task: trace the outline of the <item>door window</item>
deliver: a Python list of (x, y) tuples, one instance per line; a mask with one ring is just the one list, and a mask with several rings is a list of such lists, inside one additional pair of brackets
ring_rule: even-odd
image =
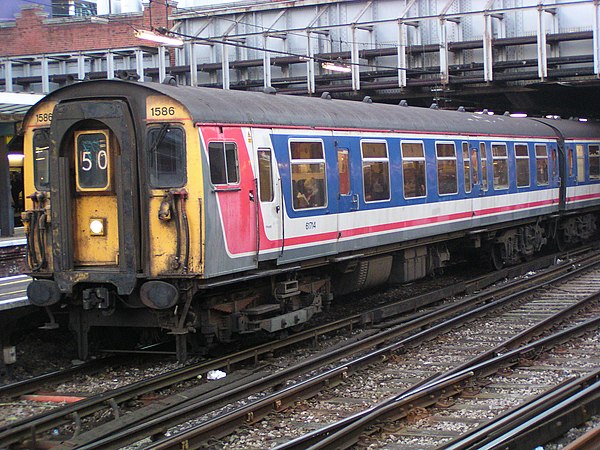
[(270, 149), (259, 149), (258, 152), (259, 176), (259, 184), (260, 200), (263, 202), (271, 202), (274, 198), (274, 194), (272, 176), (272, 157)]
[(75, 133), (76, 169), (76, 182), (78, 191), (104, 191), (110, 189), (110, 156), (109, 135), (107, 130), (95, 130), (93, 131), (80, 131)]
[(350, 195), (350, 181), (349, 158), (349, 153), (348, 149), (338, 149), (337, 156), (338, 154), (338, 166), (340, 185), (340, 195)]
[(535, 144), (536, 160), (536, 182), (538, 186), (544, 185), (548, 185), (548, 159), (547, 146), (542, 144)]

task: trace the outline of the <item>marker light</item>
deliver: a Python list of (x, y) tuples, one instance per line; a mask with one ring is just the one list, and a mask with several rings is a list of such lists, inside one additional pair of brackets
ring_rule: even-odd
[(333, 63), (331, 62), (323, 62), (321, 65), (323, 69), (340, 72), (348, 73), (352, 71), (352, 69), (346, 65)]
[(136, 30), (135, 35), (137, 38), (151, 41), (159, 43), (168, 46), (183, 46), (184, 42), (181, 39), (160, 34), (156, 33), (152, 31), (142, 30)]
[(92, 218), (89, 225), (91, 234), (95, 236), (104, 236), (105, 234), (105, 219), (101, 218)]

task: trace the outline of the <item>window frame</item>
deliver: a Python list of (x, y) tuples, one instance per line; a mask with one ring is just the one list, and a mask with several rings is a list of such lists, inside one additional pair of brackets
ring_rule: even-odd
[[(508, 146), (506, 142), (492, 142), (491, 144), (493, 173), (492, 184), (495, 190), (506, 190), (510, 188), (510, 167), (508, 151)], [(495, 181), (496, 179), (496, 166), (494, 163), (497, 161), (505, 161), (506, 167), (506, 185), (502, 184), (496, 185)], [(496, 156), (494, 153), (494, 147), (500, 147), (504, 148), (505, 152), (504, 156)]]
[[(35, 190), (46, 192), (50, 191), (51, 186), (50, 175), (50, 140), (49, 136), (50, 130), (49, 126), (42, 128), (33, 129), (32, 138), (33, 175)], [(45, 174), (41, 176), (39, 172), (40, 169), (37, 156), (38, 148), (45, 153), (43, 160), (45, 160)], [(44, 137), (46, 146), (42, 147), (36, 147), (36, 137)], [(42, 184), (41, 179), (45, 176), (47, 180), (46, 183)]]
[[(548, 186), (550, 181), (549, 158), (548, 145), (540, 143), (534, 143), (534, 148), (536, 160), (536, 186)], [(541, 183), (538, 176), (538, 162), (542, 159), (545, 163), (546, 181)], [(542, 147), (544, 148), (544, 155), (540, 156), (538, 154), (538, 148)]]
[[(273, 180), (273, 152), (271, 148), (263, 147), (264, 148), (259, 147), (257, 150), (258, 180), (258, 184), (259, 198), (261, 202), (268, 203), (273, 202), (275, 198), (275, 192)], [(262, 159), (261, 158), (261, 153), (268, 154), (268, 159), (269, 163), (268, 168), (268, 175), (263, 176), (263, 171), (261, 170), (266, 168), (261, 164)], [(265, 181), (268, 181), (268, 188), (270, 195), (268, 199), (263, 198), (263, 189)]]
[(479, 145), (479, 156), (478, 156), (481, 168), (481, 180), (480, 182), (481, 190), (485, 192), (489, 190), (488, 170), (489, 164), (489, 160), (487, 157), (487, 146), (486, 142), (480, 142)]
[[(588, 177), (588, 174), (591, 175), (591, 162), (589, 158), (589, 145), (580, 144), (576, 144), (576, 155), (577, 177), (577, 182), (585, 182)], [(587, 158), (588, 165), (586, 168), (586, 156)]]
[[(515, 158), (516, 182), (517, 188), (526, 188), (531, 186), (531, 173), (530, 164), (531, 162), (529, 145), (528, 143), (520, 142), (515, 142), (513, 145), (514, 156)], [(523, 162), (526, 162), (525, 166), (527, 170), (527, 184), (520, 184), (519, 175), (520, 171), (519, 169)], [(523, 156), (518, 155), (517, 147), (525, 147), (527, 155)]]
[[(468, 141), (462, 141), (461, 146), (463, 162), (463, 181), (464, 185), (465, 193), (471, 193), (473, 184), (473, 172), (471, 166), (471, 154)], [(468, 179), (466, 178), (468, 173)]]
[[(350, 159), (350, 155), (349, 148), (344, 147), (336, 148), (337, 166), (339, 179), (340, 191), (340, 196), (348, 196), (352, 194), (352, 183), (351, 178)], [(347, 190), (343, 191), (342, 190), (343, 185), (347, 187)], [(341, 154), (346, 156), (344, 158), (340, 158)], [(345, 171), (342, 169), (346, 169)]]
[[(225, 189), (229, 187), (239, 188), (241, 182), (241, 178), (239, 158), (239, 152), (237, 142), (230, 140), (213, 140), (207, 143), (207, 147), (209, 168), (209, 175), (211, 183), (216, 189)], [(211, 145), (215, 144), (222, 144), (222, 153), (225, 182), (213, 182), (213, 170), (211, 154)], [(227, 144), (231, 144), (234, 145), (235, 155), (235, 165), (237, 178), (234, 182), (229, 180), (229, 163), (227, 157)]]
[[(288, 150), (290, 165), (289, 171), (290, 175), (290, 191), (292, 194), (292, 200), (291, 204), (294, 211), (301, 211), (327, 208), (328, 204), (327, 181), (327, 164), (325, 152), (325, 144), (322, 138), (294, 138), (292, 139), (288, 139)], [(294, 175), (293, 166), (302, 164), (318, 164), (322, 166), (322, 171), (323, 177), (322, 181), (323, 193), (322, 191), (323, 204), (315, 206), (307, 206), (299, 207), (295, 201), (296, 190), (294, 186), (296, 182)], [(295, 143), (307, 143), (320, 144), (321, 148), (321, 158), (294, 159), (292, 153), (292, 145)], [(313, 172), (306, 172), (309, 174)]]
[[(400, 140), (400, 152), (402, 164), (402, 190), (404, 199), (415, 199), (426, 198), (428, 190), (427, 181), (427, 163), (424, 140)], [(407, 196), (406, 191), (406, 183), (407, 179), (405, 171), (405, 163), (410, 163), (417, 162), (422, 162), (423, 170), (422, 172), (424, 184), (424, 191), (423, 195)], [(404, 144), (416, 144), (420, 145), (422, 152), (422, 156), (417, 157), (413, 156), (404, 157)]]
[[(75, 169), (75, 186), (77, 192), (108, 192), (112, 191), (113, 149), (110, 130), (106, 129), (92, 129), (90, 130), (83, 130), (75, 131), (73, 135), (73, 145)], [(102, 134), (104, 138), (106, 148), (104, 160), (106, 173), (106, 181), (104, 185), (100, 186), (86, 186), (82, 185), (81, 181), (82, 174), (81, 170), (86, 171), (91, 170), (95, 165), (100, 166), (100, 154), (92, 158), (82, 160), (88, 163), (90, 168), (86, 170), (80, 162), (80, 152), (79, 137), (94, 134)]]
[[(187, 138), (185, 130), (181, 125), (163, 122), (165, 123), (157, 123), (149, 124), (146, 129), (146, 144), (148, 172), (148, 182), (151, 188), (156, 189), (161, 189), (182, 187), (187, 184), (187, 157), (186, 153), (187, 143)], [(181, 148), (177, 159), (181, 164), (180, 168), (182, 172), (179, 176), (182, 179), (177, 183), (159, 183), (159, 178), (160, 180), (158, 169), (152, 161), (153, 155), (150, 148), (150, 133), (155, 130), (160, 128), (168, 124), (167, 132), (171, 129), (181, 132)]]
[[(588, 158), (589, 176), (589, 180), (600, 180), (600, 144), (588, 144)], [(596, 164), (598, 168), (598, 173), (593, 175), (592, 174), (592, 159), (596, 160)], [(592, 156), (590, 151), (590, 147), (595, 147), (597, 150), (597, 154)]]
[[(387, 140), (383, 139), (360, 139), (362, 185), (363, 189), (363, 196), (365, 203), (369, 203), (389, 201), (391, 200), (391, 187), (390, 166), (389, 149)], [(383, 164), (387, 166), (387, 197), (379, 199), (367, 199), (367, 193), (365, 181), (365, 162), (372, 164)], [(385, 147), (385, 157), (364, 157), (364, 144), (383, 144)]]
[[(458, 192), (458, 159), (456, 149), (456, 142), (452, 141), (435, 141), (434, 146), (435, 150), (436, 166), (437, 190), (439, 196), (456, 195)], [(441, 192), (440, 174), (440, 168), (439, 161), (454, 161), (454, 182), (455, 190), (452, 192)], [(438, 145), (452, 145), (454, 157), (444, 156), (438, 156)]]

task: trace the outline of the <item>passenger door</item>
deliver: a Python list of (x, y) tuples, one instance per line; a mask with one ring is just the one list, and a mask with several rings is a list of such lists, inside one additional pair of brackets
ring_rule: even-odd
[[(360, 206), (360, 184), (356, 178), (356, 168), (351, 157), (351, 140), (336, 138), (334, 147), (335, 149), (336, 161), (335, 176), (338, 182), (337, 200), (338, 234), (338, 242), (342, 239), (347, 236), (349, 232), (358, 226), (356, 222), (357, 218), (355, 212), (359, 210)], [(343, 252), (343, 249), (338, 250)]]
[(252, 129), (252, 143), (256, 156), (255, 170), (257, 181), (257, 192), (255, 196), (260, 209), (258, 234), (259, 244), (259, 252), (280, 249), (283, 238), (282, 231), (283, 213), (281, 181), (278, 171), (278, 166), (270, 137), (271, 130), (263, 129)]
[(60, 104), (55, 108), (51, 136), (58, 141), (58, 153), (52, 163), (59, 182), (52, 191), (54, 232), (54, 256), (58, 272), (97, 267), (109, 271), (122, 272), (118, 291), (125, 292), (132, 288), (140, 265), (139, 227), (138, 216), (138, 188), (135, 182), (137, 150), (130, 111), (125, 102), (112, 101), (89, 101), (70, 104)]

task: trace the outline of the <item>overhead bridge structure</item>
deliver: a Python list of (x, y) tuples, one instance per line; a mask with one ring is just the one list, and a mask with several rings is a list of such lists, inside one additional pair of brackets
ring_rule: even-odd
[[(596, 117), (600, 91), (600, 8), (598, 0), (324, 0), (215, 2), (209, 6), (170, 8), (166, 34), (182, 40), (182, 47), (140, 47), (42, 55), (24, 55), (5, 59), (0, 74), (8, 91), (18, 84), (40, 82), (44, 90), (82, 78), (112, 78), (118, 70), (144, 72), (141, 81), (151, 79), (159, 82), (171, 76), (179, 83), (233, 89), (275, 88), (277, 92), (300, 95), (320, 95), (327, 92), (336, 97), (361, 98), (368, 94), (374, 101), (392, 102), (407, 99), (409, 103), (429, 106), (434, 101), (439, 107), (483, 109), (501, 113), (505, 111)], [(163, 23), (150, 23), (151, 28), (160, 29)], [(208, 3), (188, 1), (180, 4)]]

